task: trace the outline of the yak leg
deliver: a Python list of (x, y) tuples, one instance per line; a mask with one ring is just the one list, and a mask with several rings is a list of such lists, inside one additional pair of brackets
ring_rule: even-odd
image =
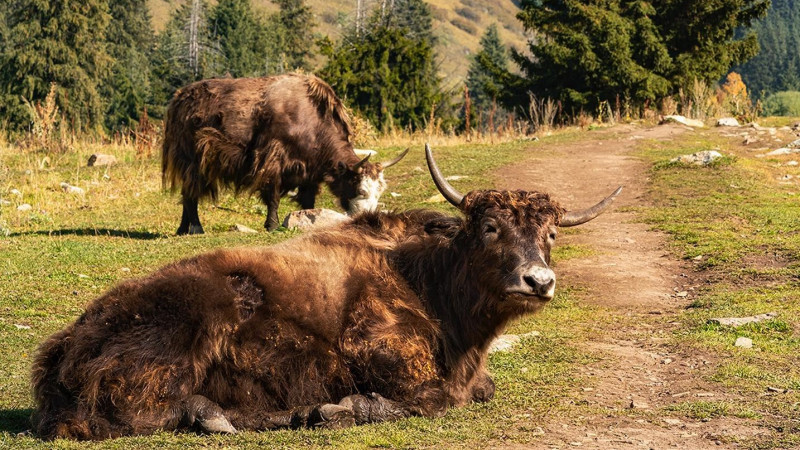
[(298, 192), (296, 198), (302, 209), (313, 209), (315, 205), (315, 200), (319, 190), (318, 185), (303, 185), (298, 188)]
[(237, 428), (251, 430), (266, 430), (282, 428), (316, 428), (339, 429), (352, 426), (356, 423), (351, 409), (340, 405), (330, 404), (318, 404), (320, 405), (296, 407), (290, 410), (270, 412), (252, 411), (236, 411), (230, 413), (231, 420)]
[(267, 207), (267, 215), (264, 227), (269, 231), (274, 231), (278, 226), (278, 209), (280, 201), (280, 191), (277, 185), (271, 184), (260, 191), (260, 195), (263, 202)]
[(201, 395), (192, 395), (182, 402), (183, 416), (182, 422), (189, 426), (196, 424), (200, 426), (204, 431), (212, 433), (236, 433), (236, 429), (231, 424), (225, 416), (221, 407), (216, 403)]
[(184, 193), (182, 202), (183, 208), (181, 223), (177, 231), (177, 235), (194, 234), (203, 234), (204, 231), (199, 219), (198, 212), (198, 200), (190, 197), (185, 194)]
[(373, 393), (365, 395), (359, 394), (347, 396), (340, 401), (339, 405), (351, 409), (357, 424), (392, 421), (411, 416), (440, 417), (444, 415), (448, 406), (447, 395), (437, 382), (427, 382), (417, 388), (409, 401), (400, 401), (388, 399), (377, 393)]

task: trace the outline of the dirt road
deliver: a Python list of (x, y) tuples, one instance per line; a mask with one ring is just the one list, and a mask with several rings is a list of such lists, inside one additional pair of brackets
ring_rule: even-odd
[(541, 448), (682, 448), (686, 449), (727, 448), (714, 436), (731, 435), (745, 438), (761, 431), (736, 418), (724, 417), (706, 421), (690, 421), (658, 416), (657, 411), (664, 406), (690, 400), (723, 400), (728, 393), (714, 392), (714, 387), (703, 381), (714, 362), (710, 355), (684, 353), (665, 344), (668, 333), (677, 326), (678, 313), (689, 302), (675, 293), (689, 287), (692, 283), (682, 262), (666, 251), (666, 238), (638, 221), (632, 207), (645, 206), (644, 196), (647, 180), (647, 165), (633, 155), (640, 139), (668, 140), (688, 131), (680, 126), (665, 125), (651, 128), (623, 126), (589, 132), (596, 137), (571, 144), (545, 144), (532, 146), (528, 160), (496, 172), (498, 187), (541, 190), (550, 193), (567, 208), (582, 208), (595, 203), (621, 185), (625, 187), (612, 211), (581, 227), (578, 233), (559, 237), (559, 244), (579, 244), (593, 249), (592, 256), (557, 262), (555, 268), (560, 285), (580, 286), (588, 292), (583, 300), (609, 309), (622, 318), (614, 329), (600, 330), (598, 339), (585, 345), (600, 358), (599, 362), (582, 368), (583, 375), (596, 382), (594, 387), (580, 394), (584, 402), (598, 412), (595, 416), (563, 419), (545, 425)]

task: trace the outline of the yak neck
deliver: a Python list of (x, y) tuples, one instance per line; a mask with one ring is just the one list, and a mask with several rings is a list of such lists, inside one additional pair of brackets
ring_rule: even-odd
[(441, 324), (441, 346), (443, 361), (448, 371), (457, 370), (461, 364), (473, 362), (478, 365), (492, 340), (503, 330), (510, 319), (497, 310), (496, 306), (500, 299), (483, 280), (485, 276), (480, 257), (480, 251), (473, 246), (463, 229), (450, 238), (434, 235), (423, 238), (420, 247), (414, 246), (406, 251), (399, 249), (395, 262), (412, 287), (420, 296), (430, 315)]

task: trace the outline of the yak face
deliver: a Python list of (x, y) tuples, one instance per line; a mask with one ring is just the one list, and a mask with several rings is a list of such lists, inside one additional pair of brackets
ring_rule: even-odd
[(339, 199), (341, 206), (350, 216), (362, 212), (369, 212), (378, 210), (378, 202), (387, 185), (384, 179), (382, 164), (372, 164), (363, 160), (359, 165), (348, 169), (342, 162), (338, 170), (339, 174), (330, 186)]
[(556, 237), (558, 224), (564, 209), (550, 199), (547, 194), (522, 191), (471, 191), (464, 198), (461, 207), (467, 217), (466, 230), (479, 256), (492, 270), (486, 274), (492, 279), (486, 282), (493, 284), (502, 299), (513, 301), (524, 306), (535, 307), (554, 298), (556, 276), (549, 266), (551, 249)]

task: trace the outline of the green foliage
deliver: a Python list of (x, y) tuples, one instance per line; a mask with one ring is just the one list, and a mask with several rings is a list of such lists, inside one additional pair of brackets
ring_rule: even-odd
[(280, 27), (277, 36), (282, 57), (284, 70), (303, 69), (310, 69), (309, 58), (311, 54), (313, 39), (312, 31), (315, 24), (311, 8), (306, 5), (303, 0), (272, 0), (281, 8), (273, 21)]
[(432, 16), (429, 7), (421, 0), (396, 0), (392, 8), (382, 13), (380, 9), (376, 9), (363, 32), (353, 28), (335, 49), (329, 40), (321, 42), (322, 52), (329, 57), (329, 62), (320, 73), (346, 102), (375, 125), (385, 130), (394, 126), (396, 120), (401, 127), (421, 128), (425, 125), (435, 104), (442, 99), (433, 58)]
[(267, 72), (269, 45), (265, 23), (256, 17), (249, 0), (221, 0), (213, 10), (210, 16), (211, 25), (216, 39), (225, 58), (225, 68), (230, 75), (234, 77), (261, 76)]
[(22, 107), (24, 98), (32, 102), (43, 100), (48, 93), (53, 82), (57, 85), (56, 102), (67, 123), (75, 130), (85, 130), (94, 129), (102, 123), (104, 109), (100, 86), (108, 79), (113, 58), (109, 53), (107, 38), (111, 17), (107, 0), (57, 0), (53, 1), (33, 0), (23, 0), (9, 3), (6, 12), (8, 30), (4, 41), (2, 59), (0, 66), (0, 116), (4, 117), (12, 128), (21, 129), (27, 126), (31, 119)]
[(503, 87), (494, 75), (499, 72), (508, 71), (508, 53), (500, 39), (496, 24), (491, 24), (480, 41), (481, 48), (471, 61), (467, 76), (466, 83), (469, 90), (472, 103), (477, 108), (489, 108), (494, 100), (502, 94)]
[(213, 32), (207, 19), (208, 4), (203, 0), (193, 0), (183, 4), (172, 15), (165, 29), (158, 37), (153, 56), (153, 103), (161, 107), (153, 111), (153, 116), (161, 118), (169, 100), (177, 89), (194, 81), (224, 74), (222, 66), (224, 56), (213, 36)]
[(689, 87), (696, 78), (706, 83), (714, 82), (726, 73), (732, 65), (742, 63), (755, 54), (758, 47), (753, 33), (741, 39), (734, 39), (734, 30), (765, 14), (769, 0), (716, 0), (708, 2), (689, 0), (666, 0), (649, 2), (622, 0), (522, 0), (522, 10), (518, 16), (525, 28), (537, 36), (530, 43), (531, 58), (515, 50), (513, 57), (522, 69), (524, 77), (508, 77), (506, 103), (516, 105), (528, 90), (538, 96), (562, 100), (566, 113), (596, 109), (603, 102), (614, 103), (619, 96), (627, 98), (637, 107), (675, 93), (681, 88)]
[(105, 125), (111, 130), (135, 126), (151, 98), (150, 74), (151, 70), (150, 56), (154, 43), (154, 38), (149, 11), (145, 0), (110, 0), (109, 4), (111, 17), (108, 34), (109, 52), (114, 59), (111, 79), (102, 86), (102, 92), (108, 103), (106, 110)]
[(755, 22), (752, 29), (757, 33), (760, 50), (759, 54), (735, 70), (741, 73), (745, 82), (754, 96), (764, 98), (770, 93), (781, 91), (800, 91), (800, 25), (800, 8), (795, 0), (772, 0), (772, 5), (766, 17)]
[(785, 91), (783, 92), (778, 92), (769, 96), (764, 100), (763, 105), (764, 112), (766, 115), (777, 116), (787, 116), (796, 117), (800, 116), (800, 91)]

